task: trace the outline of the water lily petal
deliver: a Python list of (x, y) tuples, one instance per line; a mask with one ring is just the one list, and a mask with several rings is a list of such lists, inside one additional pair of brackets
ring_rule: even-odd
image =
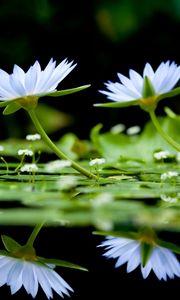
[(157, 245), (153, 245), (152, 251), (145, 266), (143, 266), (141, 252), (141, 240), (135, 240), (127, 238), (113, 237), (110, 236), (98, 246), (105, 247), (106, 252), (103, 255), (107, 258), (118, 258), (115, 265), (116, 268), (122, 265), (127, 262), (127, 272), (129, 273), (135, 269), (140, 265), (141, 270), (143, 278), (146, 280), (152, 269), (159, 280), (164, 279), (162, 280), (167, 280), (167, 278), (173, 279), (175, 276), (180, 277), (180, 264), (176, 257), (171, 250), (161, 247)]
[[(173, 62), (167, 61), (166, 63), (162, 62), (155, 71), (153, 69), (149, 63), (146, 63), (143, 72), (143, 77), (135, 71), (131, 69), (129, 71), (129, 79), (120, 73), (118, 75), (120, 82), (111, 82), (105, 83), (107, 90), (99, 90), (99, 92), (107, 96), (107, 98), (113, 101), (120, 102), (124, 102), (123, 106), (126, 106), (126, 101), (128, 107), (128, 101), (131, 101), (132, 106), (134, 100), (137, 104), (137, 100), (143, 99), (143, 107), (141, 100), (139, 103), (143, 109), (147, 110), (151, 110), (153, 108), (157, 106), (158, 99), (163, 99), (163, 93), (166, 98), (166, 93), (170, 92), (174, 87), (180, 78), (180, 66), (178, 66)], [(144, 80), (147, 80), (147, 77), (150, 82), (155, 93), (150, 101), (145, 101), (149, 96), (144, 94)]]

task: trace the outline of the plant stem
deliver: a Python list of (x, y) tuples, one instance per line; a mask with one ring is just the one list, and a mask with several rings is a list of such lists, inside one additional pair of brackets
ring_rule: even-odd
[(180, 144), (179, 144), (175, 141), (165, 132), (164, 131), (161, 126), (155, 114), (155, 111), (153, 110), (152, 109), (149, 113), (152, 121), (155, 127), (161, 136), (173, 147), (179, 152), (180, 152)]
[(99, 180), (98, 179), (98, 177), (92, 173), (82, 167), (64, 154), (51, 140), (47, 135), (43, 128), (42, 127), (37, 117), (34, 109), (32, 110), (28, 110), (28, 112), (37, 130), (45, 142), (53, 151), (60, 159), (62, 159), (70, 161), (71, 163), (72, 168), (73, 168), (80, 173), (91, 179)]
[(34, 242), (39, 232), (43, 226), (44, 225), (44, 221), (43, 223), (39, 224), (36, 225), (33, 230), (26, 244), (27, 245), (33, 247)]

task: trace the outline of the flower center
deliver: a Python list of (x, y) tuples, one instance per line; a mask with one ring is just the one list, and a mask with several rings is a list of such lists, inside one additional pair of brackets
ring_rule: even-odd
[(143, 230), (139, 233), (140, 248), (141, 252), (141, 258), (142, 266), (144, 267), (146, 265), (150, 258), (154, 247), (156, 245), (155, 238), (156, 240), (154, 232), (150, 229), (147, 229), (147, 228)]
[(156, 108), (158, 100), (158, 96), (156, 95), (152, 96), (150, 96), (146, 98), (142, 98), (139, 100), (141, 108), (146, 111), (154, 110)]
[(154, 239), (155, 238), (150, 235), (142, 234), (139, 239), (141, 242), (149, 245), (155, 245), (156, 244)]
[(21, 246), (23, 247), (19, 247), (21, 248), (16, 251), (17, 252), (12, 253), (12, 257), (13, 256), (16, 258), (25, 259), (23, 260), (31, 261), (35, 261), (37, 260), (36, 255), (35, 249), (33, 247), (25, 246)]
[(145, 243), (151, 245), (156, 245), (156, 242), (157, 238), (155, 233), (154, 230), (150, 229), (152, 228), (148, 228), (144, 227), (146, 228), (141, 228), (140, 232), (138, 234), (138, 240), (143, 243)]
[(38, 100), (38, 96), (34, 96), (30, 95), (32, 96), (25, 96), (21, 98), (19, 98), (16, 102), (20, 105), (25, 109), (27, 110), (36, 108)]

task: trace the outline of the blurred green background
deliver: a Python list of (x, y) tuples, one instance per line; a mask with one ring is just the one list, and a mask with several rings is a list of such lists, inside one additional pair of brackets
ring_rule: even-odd
[[(47, 131), (57, 137), (68, 131), (72, 131), (82, 138), (88, 138), (91, 127), (100, 122), (104, 124), (105, 130), (118, 123), (124, 123), (129, 126), (142, 125), (149, 119), (146, 113), (137, 108), (125, 108), (120, 110), (97, 108), (93, 107), (93, 103), (106, 101), (105, 97), (97, 91), (103, 88), (103, 83), (108, 80), (115, 81), (117, 71), (127, 75), (130, 67), (141, 73), (147, 60), (155, 69), (162, 61), (171, 60), (179, 64), (180, 45), (178, 40), (180, 27), (180, 0), (87, 0), (83, 1), (63, 0), (1, 0), (0, 5), (0, 68), (11, 73), (15, 63), (19, 65), (26, 70), (37, 59), (44, 68), (52, 56), (58, 63), (65, 58), (75, 61), (78, 65), (68, 77), (60, 84), (58, 88), (68, 88), (91, 83), (91, 88), (77, 94), (55, 99), (45, 98), (41, 102), (52, 107), (41, 107), (39, 113)], [(10, 137), (21, 137), (33, 130), (24, 111), (21, 111), (11, 116), (1, 116), (0, 122), (1, 128), (0, 138)], [(178, 113), (180, 112), (180, 106), (176, 100), (171, 99), (171, 103), (165, 100), (159, 108), (159, 114), (163, 113), (163, 106), (168, 105)], [(61, 115), (60, 111), (66, 114)]]

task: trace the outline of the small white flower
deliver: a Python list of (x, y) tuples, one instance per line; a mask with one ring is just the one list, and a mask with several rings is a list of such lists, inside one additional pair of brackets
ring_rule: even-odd
[(63, 60), (60, 64), (56, 66), (56, 62), (51, 59), (44, 70), (41, 70), (41, 67), (38, 61), (37, 61), (29, 68), (27, 72), (25, 72), (18, 66), (14, 64), (13, 73), (9, 75), (6, 71), (0, 70), (0, 75), (1, 79), (0, 84), (0, 100), (3, 101), (19, 99), (24, 99), (25, 102), (29, 96), (38, 98), (52, 92), (55, 92), (58, 84), (73, 70), (76, 65), (73, 65), (73, 62), (68, 63), (67, 59)]
[(37, 134), (30, 134), (26, 136), (26, 140), (33, 141), (38, 140), (42, 139), (41, 138), (40, 134), (36, 133)]
[(77, 178), (74, 176), (69, 175), (65, 176), (61, 176), (61, 177), (57, 182), (57, 186), (59, 189), (66, 190), (70, 189), (76, 186), (77, 184)]
[(133, 240), (128, 238), (114, 237), (108, 236), (104, 242), (102, 242), (100, 246), (105, 248), (108, 251), (103, 255), (107, 258), (113, 258), (117, 259), (115, 266), (116, 268), (119, 267), (125, 263), (127, 263), (127, 271), (128, 273), (136, 269), (140, 264), (142, 274), (144, 279), (147, 278), (152, 269), (159, 280), (164, 279), (162, 280), (167, 280), (167, 278), (173, 279), (175, 275), (180, 278), (180, 264), (172, 251), (163, 247), (157, 246), (159, 245), (154, 245), (152, 251), (148, 260), (144, 267), (142, 263), (141, 252), (141, 242), (137, 240)]
[(0, 255), (0, 287), (7, 283), (11, 290), (11, 294), (15, 293), (22, 287), (24, 287), (27, 293), (31, 295), (34, 299), (37, 294), (38, 290), (38, 286), (39, 284), (46, 295), (48, 299), (53, 298), (52, 290), (53, 290), (62, 297), (65, 295), (70, 296), (69, 291), (73, 291), (72, 289), (60, 275), (53, 270), (54, 266), (50, 265), (46, 266), (41, 265), (34, 262), (28, 261), (21, 259), (5, 256)]
[(117, 124), (113, 126), (110, 130), (111, 133), (114, 134), (118, 134), (124, 131), (125, 129), (125, 125), (123, 124)]
[(171, 154), (170, 153), (168, 150), (163, 151), (155, 152), (153, 155), (156, 160), (160, 160), (168, 158)]
[(28, 149), (19, 149), (18, 151), (18, 155), (21, 156), (23, 155), (28, 156), (33, 156), (33, 151)]
[(159, 66), (155, 72), (149, 63), (146, 63), (143, 72), (143, 77), (135, 71), (131, 69), (129, 71), (129, 79), (123, 75), (119, 73), (117, 74), (120, 81), (114, 83), (110, 81), (107, 83), (105, 85), (109, 91), (100, 90), (101, 93), (106, 95), (108, 99), (118, 102), (124, 102), (133, 101), (139, 100), (145, 98), (144, 91), (144, 82), (145, 78), (148, 78), (154, 90), (154, 95), (160, 95), (171, 91), (176, 84), (180, 78), (180, 67), (173, 62), (167, 61), (166, 63), (162, 62)]
[(170, 171), (166, 172), (162, 174), (161, 174), (160, 178), (162, 179), (160, 180), (172, 179), (170, 178), (178, 177), (178, 172), (176, 171)]
[(0, 151), (4, 151), (4, 146), (0, 145)]
[(134, 135), (138, 134), (141, 130), (141, 127), (139, 126), (131, 126), (133, 127), (129, 127), (126, 132), (128, 136), (129, 135)]
[(58, 171), (63, 168), (66, 167), (70, 167), (72, 164), (72, 162), (67, 160), (57, 160), (53, 161), (46, 163), (45, 168), (46, 171), (49, 172), (54, 172)]
[(33, 164), (26, 164), (20, 168), (20, 171), (23, 172), (34, 172), (38, 171), (38, 166), (37, 165), (32, 163)]
[(99, 165), (101, 165), (105, 163), (105, 159), (103, 158), (95, 158), (97, 159), (92, 159), (89, 163), (90, 166)]

